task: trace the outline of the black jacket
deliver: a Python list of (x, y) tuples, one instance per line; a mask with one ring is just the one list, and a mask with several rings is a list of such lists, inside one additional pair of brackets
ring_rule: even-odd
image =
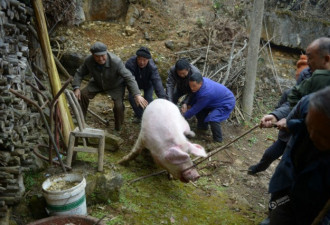
[(136, 60), (137, 60), (137, 56), (133, 56), (129, 59), (128, 59), (125, 65), (128, 70), (132, 73), (136, 80), (138, 85), (139, 89), (148, 89), (152, 87), (153, 87), (158, 98), (166, 98), (166, 96), (164, 88), (159, 74), (158, 69), (153, 60), (154, 59), (149, 59), (147, 66), (142, 69), (138, 67)]
[(181, 92), (184, 94), (191, 94), (191, 91), (189, 85), (189, 77), (190, 77), (192, 73), (198, 72), (200, 73), (199, 69), (196, 67), (192, 65), (190, 65), (190, 69), (188, 74), (189, 75), (184, 78), (179, 77), (176, 71), (175, 66), (172, 66), (168, 72), (168, 75), (166, 87), (166, 91), (168, 98), (168, 100), (173, 102), (173, 97), (174, 89), (176, 88)]

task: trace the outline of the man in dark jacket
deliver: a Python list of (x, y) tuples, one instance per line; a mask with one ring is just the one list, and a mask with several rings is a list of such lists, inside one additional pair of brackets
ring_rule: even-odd
[(172, 66), (168, 72), (168, 77), (166, 85), (166, 90), (167, 96), (169, 101), (174, 102), (172, 103), (177, 104), (180, 97), (184, 95), (186, 95), (182, 105), (182, 110), (186, 111), (187, 109), (187, 103), (189, 100), (189, 96), (191, 95), (191, 91), (189, 85), (189, 77), (194, 73), (200, 73), (199, 69), (196, 67), (192, 65), (185, 59), (180, 59), (176, 62), (175, 66)]
[(198, 125), (198, 129), (207, 130), (209, 123), (211, 128), (214, 142), (222, 142), (222, 133), (221, 129), (220, 122), (226, 120), (230, 115), (235, 106), (235, 97), (229, 89), (223, 85), (207, 78), (203, 78), (200, 73), (193, 73), (189, 79), (189, 85), (193, 94), (192, 94), (191, 98), (187, 104), (192, 107), (186, 111), (183, 111), (185, 119), (188, 119), (195, 115), (196, 115)]
[[(107, 51), (107, 46), (101, 42), (97, 42), (91, 46), (90, 50), (92, 54), (86, 58), (82, 66), (78, 70), (74, 77), (72, 85), (75, 95), (80, 102), (84, 116), (86, 116), (89, 103), (89, 100), (94, 98), (98, 93), (105, 92), (110, 95), (114, 102), (114, 109), (113, 107), (115, 122), (115, 129), (119, 131), (124, 120), (124, 112), (125, 108), (123, 103), (123, 99), (125, 92), (125, 82), (128, 87), (129, 91), (134, 97), (136, 104), (144, 108), (148, 103), (141, 95), (140, 91), (136, 82), (130, 71), (126, 69), (123, 63), (119, 57)], [(83, 78), (88, 74), (92, 77), (87, 86), (80, 91), (80, 85)]]
[(328, 215), (322, 221), (329, 220), (330, 211), (325, 206), (330, 197), (330, 134), (329, 130), (330, 126), (330, 86), (305, 97), (294, 107), (296, 118), (288, 120), (287, 127), (293, 135), (287, 145), (285, 152), (269, 184), (269, 191), (271, 194), (271, 200), (269, 205), (271, 209), (270, 214), (270, 224), (293, 225), (310, 225), (322, 210)]
[[(291, 109), (303, 96), (321, 89), (326, 86), (330, 85), (330, 38), (318, 38), (309, 45), (306, 50), (306, 54), (308, 58), (308, 64), (309, 68), (302, 71), (296, 84), (287, 95), (287, 102), (270, 114), (263, 117), (261, 121), (261, 127), (272, 127), (275, 122), (279, 129), (281, 129), (286, 126), (286, 116), (290, 113)], [(285, 131), (280, 130), (278, 140), (266, 150), (262, 158), (258, 164), (250, 166), (247, 172), (252, 175), (264, 170), (268, 168), (273, 161), (283, 154), (285, 147), (290, 135)]]
[[(248, 174), (253, 175), (257, 173), (261, 172), (265, 170), (270, 166), (272, 162), (279, 158), (283, 153), (285, 149), (287, 143), (291, 135), (285, 130), (279, 130), (278, 137), (277, 139), (270, 147), (266, 149), (262, 157), (258, 163), (249, 167)], [(289, 89), (283, 93), (274, 111), (273, 111), (267, 115), (263, 116), (261, 120), (260, 125), (262, 128), (266, 128), (273, 127), (273, 124), (282, 119), (287, 117), (291, 110), (288, 100), (287, 102), (287, 97), (291, 90)], [(307, 79), (313, 75), (309, 67), (300, 72), (296, 85), (299, 85), (302, 80)]]
[[(158, 98), (166, 98), (166, 96), (158, 70), (158, 69), (154, 62), (149, 51), (147, 47), (142, 47), (136, 51), (136, 56), (133, 56), (129, 59), (127, 61), (125, 65), (127, 69), (131, 72), (137, 82), (139, 89), (142, 89), (144, 93), (144, 98), (150, 103), (153, 99), (153, 91), (154, 89)], [(136, 105), (133, 95), (129, 94), (129, 101), (132, 107), (136, 117), (137, 121), (141, 120), (143, 112), (143, 108)]]

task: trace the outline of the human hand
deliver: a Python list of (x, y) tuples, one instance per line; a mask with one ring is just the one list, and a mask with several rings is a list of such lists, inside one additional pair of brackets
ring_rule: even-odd
[(186, 111), (187, 113), (188, 107), (187, 109), (187, 104), (183, 103), (185, 104), (182, 104), (181, 108), (181, 112), (183, 115)]
[(285, 122), (287, 122), (286, 118), (284, 118), (282, 119), (276, 123), (276, 125), (279, 130), (283, 130), (287, 129), (287, 123)]
[(146, 107), (148, 104), (147, 100), (140, 95), (135, 95), (134, 98), (136, 105), (141, 106), (143, 109), (146, 108)]
[(74, 90), (74, 94), (78, 100), (81, 100), (81, 92), (79, 88), (78, 88)]
[(274, 115), (270, 114), (268, 115), (263, 116), (263, 117), (260, 122), (260, 128), (270, 128), (274, 126), (274, 125), (277, 121), (276, 117)]

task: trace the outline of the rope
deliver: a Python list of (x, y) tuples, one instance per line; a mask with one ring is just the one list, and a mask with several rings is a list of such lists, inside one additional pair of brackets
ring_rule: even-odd
[[(195, 167), (211, 157), (217, 153), (223, 150), (230, 145), (251, 132), (261, 126), (258, 124), (252, 128), (247, 131), (233, 140), (229, 142), (229, 143), (214, 150), (208, 153), (207, 156), (192, 166), (187, 168), (183, 172), (188, 170), (194, 167)], [(195, 159), (192, 161), (196, 161), (202, 157), (199, 157)]]

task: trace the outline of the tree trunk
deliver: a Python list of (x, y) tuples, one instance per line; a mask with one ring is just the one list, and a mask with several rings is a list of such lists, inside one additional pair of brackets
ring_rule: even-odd
[(247, 115), (248, 120), (250, 120), (252, 115), (255, 86), (256, 75), (257, 71), (258, 55), (262, 25), (263, 14), (264, 8), (264, 0), (254, 0), (253, 13), (253, 17), (251, 21), (251, 27), (249, 41), (248, 49), (248, 53), (246, 67), (246, 77), (244, 89), (243, 94), (243, 100), (242, 105), (244, 113)]

